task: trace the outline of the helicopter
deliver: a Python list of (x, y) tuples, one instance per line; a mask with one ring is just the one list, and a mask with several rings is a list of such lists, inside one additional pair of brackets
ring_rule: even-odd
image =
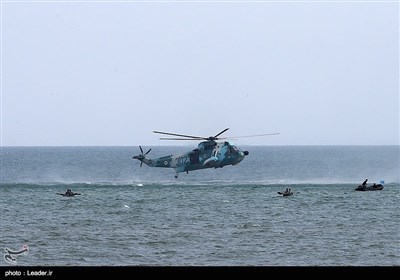
[(182, 138), (158, 138), (161, 140), (206, 140), (199, 143), (197, 147), (193, 150), (180, 155), (170, 155), (152, 159), (147, 158), (146, 155), (153, 149), (149, 149), (145, 154), (141, 146), (139, 146), (140, 154), (131, 158), (141, 161), (140, 166), (141, 168), (143, 163), (151, 167), (173, 168), (175, 171), (175, 178), (178, 178), (179, 173), (184, 172), (189, 173), (189, 171), (199, 170), (209, 168), (221, 168), (228, 165), (234, 166), (240, 163), (249, 153), (248, 151), (243, 151), (239, 148), (229, 141), (216, 141), (219, 140), (224, 140), (248, 137), (264, 136), (269, 135), (276, 135), (280, 133), (274, 133), (233, 137), (225, 138), (218, 137), (230, 128), (226, 128), (214, 136), (203, 137), (156, 131), (152, 133), (181, 137)]

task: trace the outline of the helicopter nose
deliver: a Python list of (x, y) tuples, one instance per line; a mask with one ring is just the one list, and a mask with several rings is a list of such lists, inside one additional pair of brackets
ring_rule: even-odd
[(243, 151), (243, 153), (245, 156), (249, 155), (249, 152), (247, 151)]

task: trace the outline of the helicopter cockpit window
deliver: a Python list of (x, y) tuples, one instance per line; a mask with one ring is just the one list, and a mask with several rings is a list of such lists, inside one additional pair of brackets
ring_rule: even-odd
[(235, 146), (231, 146), (231, 147), (235, 152), (239, 152), (239, 149)]
[(204, 150), (213, 149), (216, 144), (217, 143), (211, 142), (203, 142), (199, 144), (198, 147), (200, 150)]
[(227, 151), (230, 153), (234, 152), (233, 151), (233, 150), (230, 143), (226, 141), (224, 142), (224, 146), (226, 146), (227, 147)]

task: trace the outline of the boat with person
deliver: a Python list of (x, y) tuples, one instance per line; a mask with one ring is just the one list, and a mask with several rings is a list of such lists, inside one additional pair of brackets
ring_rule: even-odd
[(284, 192), (276, 192), (279, 194), (283, 196), (288, 196), (293, 195), (293, 191), (292, 193), (291, 189), (287, 188), (286, 189)]
[(69, 197), (72, 197), (76, 195), (80, 195), (80, 193), (72, 192), (72, 191), (71, 189), (67, 189), (65, 193), (56, 193), (56, 194)]
[(370, 191), (383, 190), (384, 186), (381, 184), (375, 184), (374, 182), (374, 184), (370, 186), (366, 186), (360, 185), (355, 188), (355, 191)]
[(72, 197), (76, 195), (82, 195), (79, 193), (74, 193), (70, 194), (62, 193), (56, 193), (59, 195), (70, 197)]
[(367, 180), (367, 178), (363, 183), (355, 188), (355, 191), (370, 191), (383, 190), (384, 188), (384, 182), (382, 179), (379, 184), (373, 183), (373, 185), (368, 185), (366, 184)]

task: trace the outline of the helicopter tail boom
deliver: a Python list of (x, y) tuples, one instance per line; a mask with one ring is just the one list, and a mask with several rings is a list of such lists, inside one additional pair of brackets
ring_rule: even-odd
[(178, 164), (176, 163), (180, 163), (183, 164), (185, 159), (187, 162), (188, 158), (182, 155), (178, 156), (173, 156), (171, 155), (158, 158), (154, 158), (152, 159), (146, 158), (146, 156), (151, 150), (150, 148), (145, 154), (141, 146), (139, 146), (141, 152), (139, 155), (131, 157), (140, 161), (140, 166), (141, 168), (143, 163), (150, 167), (155, 167), (172, 168), (176, 168)]

